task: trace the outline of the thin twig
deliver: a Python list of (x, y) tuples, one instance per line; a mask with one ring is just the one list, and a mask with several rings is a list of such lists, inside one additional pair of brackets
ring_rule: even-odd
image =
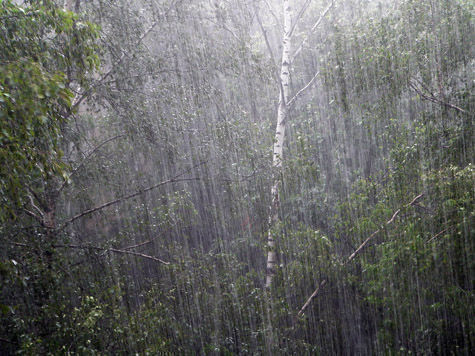
[(437, 238), (444, 233), (450, 228), (452, 227), (448, 227), (444, 229), (430, 238), (427, 242), (426, 240), (426, 244), (430, 243), (432, 241)]
[(151, 240), (147, 240), (147, 241), (139, 243), (139, 244), (132, 245), (127, 247), (123, 247), (122, 250), (127, 250), (137, 248), (150, 243), (153, 241)]
[(277, 24), (279, 28), (283, 31), (283, 27), (280, 20), (276, 15), (274, 10), (267, 0), (264, 0), (264, 1), (267, 6), (269, 10), (269, 11), (276, 21)]
[(276, 80), (279, 85), (280, 90), (281, 94), (281, 100), (284, 100), (283, 97), (284, 90), (283, 89), (282, 81), (279, 74), (278, 69), (277, 63), (274, 56), (270, 43), (267, 36), (267, 32), (264, 27), (258, 13), (258, 11), (256, 8), (256, 18), (263, 34), (266, 45), (272, 60)]

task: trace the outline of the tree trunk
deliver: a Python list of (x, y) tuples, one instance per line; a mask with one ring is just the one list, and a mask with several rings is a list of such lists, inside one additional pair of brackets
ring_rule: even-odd
[(269, 226), (267, 246), (268, 250), (267, 257), (266, 280), (266, 288), (270, 287), (276, 272), (277, 256), (275, 246), (275, 240), (271, 229), (279, 222), (279, 209), (280, 205), (279, 196), (279, 183), (281, 175), (283, 154), (283, 147), (285, 135), (285, 127), (288, 114), (289, 83), (290, 67), (290, 50), (291, 45), (290, 41), (291, 31), (291, 9), (289, 0), (283, 0), (284, 28), (284, 33), (282, 43), (282, 59), (280, 71), (280, 97), (277, 115), (277, 121), (274, 139), (273, 152), (273, 181), (271, 190), (272, 202), (269, 211)]

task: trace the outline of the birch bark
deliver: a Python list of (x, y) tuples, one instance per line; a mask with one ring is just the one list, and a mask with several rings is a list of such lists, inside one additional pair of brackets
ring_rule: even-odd
[(280, 205), (279, 196), (279, 181), (282, 166), (283, 152), (283, 146), (285, 135), (286, 121), (288, 114), (288, 107), (287, 105), (289, 94), (290, 63), (291, 37), (292, 26), (291, 19), (291, 8), (289, 0), (283, 0), (284, 28), (284, 33), (282, 43), (282, 59), (280, 71), (280, 98), (277, 113), (277, 122), (275, 132), (273, 150), (273, 181), (271, 190), (272, 202), (270, 207), (269, 220), (269, 227), (267, 245), (268, 250), (267, 255), (266, 280), (265, 286), (269, 289), (276, 272), (277, 256), (275, 246), (275, 240), (272, 232), (272, 228), (279, 220), (278, 210)]
[[(265, 287), (269, 288), (276, 273), (277, 258), (275, 237), (273, 234), (273, 229), (279, 221), (279, 209), (280, 205), (279, 190), (279, 184), (281, 175), (283, 158), (283, 147), (285, 136), (286, 123), (289, 109), (302, 93), (312, 86), (320, 72), (317, 72), (308, 83), (304, 86), (289, 100), (289, 85), (291, 64), (295, 58), (301, 51), (310, 33), (313, 33), (320, 24), (325, 16), (334, 5), (335, 1), (332, 0), (311, 28), (310, 32), (299, 45), (293, 55), (291, 53), (291, 38), (299, 20), (309, 5), (310, 1), (305, 2), (292, 25), (292, 12), (290, 0), (282, 0), (283, 10), (284, 24), (283, 28), (284, 32), (282, 40), (282, 58), (278, 82), (280, 89), (279, 105), (277, 112), (277, 122), (275, 132), (273, 148), (273, 179), (271, 191), (272, 202), (269, 211), (269, 227), (267, 243), (267, 253), (266, 278)], [(272, 52), (264, 29), (258, 17), (267, 45), (272, 57)]]

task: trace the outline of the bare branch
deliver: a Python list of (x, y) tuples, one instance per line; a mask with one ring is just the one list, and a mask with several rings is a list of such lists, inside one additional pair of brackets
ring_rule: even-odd
[(318, 76), (320, 72), (318, 71), (317, 71), (310, 81), (303, 87), (291, 98), (287, 104), (288, 107), (291, 107), (298, 97), (306, 90), (310, 87)]
[(35, 191), (27, 185), (26, 186), (26, 187), (32, 196), (36, 199), (37, 203), (39, 204), (41, 209), (39, 210), (43, 211), (47, 209), (47, 207), (45, 203)]
[(434, 240), (453, 227), (454, 226), (449, 226), (433, 236), (427, 241), (426, 240), (426, 244), (427, 244)]
[(103, 209), (110, 206), (118, 203), (132, 198), (149, 191), (157, 188), (166, 184), (187, 181), (192, 181), (199, 180), (199, 177), (185, 178), (179, 178), (194, 168), (195, 168), (207, 162), (202, 162), (198, 164), (179, 174), (172, 178), (159, 183), (149, 187), (142, 189), (130, 194), (120, 197), (108, 202), (93, 208), (88, 209), (80, 213), (65, 221), (58, 229), (59, 232), (64, 229), (68, 225), (80, 218)]
[(293, 62), (302, 49), (304, 45), (308, 39), (310, 34), (312, 34), (320, 24), (325, 17), (329, 11), (334, 5), (335, 1), (333, 0), (332, 1), (323, 12), (307, 34), (306, 34), (304, 38), (299, 45), (292, 56), (291, 57), (291, 62)]
[[(126, 254), (152, 260), (167, 265), (171, 263), (163, 260), (157, 257), (148, 255), (141, 253), (130, 251), (123, 249), (110, 248), (95, 246), (88, 245), (60, 244), (55, 244), (51, 246), (54, 248), (67, 248), (74, 249), (93, 250), (109, 252), (112, 252), (120, 254)], [(33, 248), (33, 246), (27, 244), (9, 241), (8, 242), (9, 244), (20, 247)]]
[(299, 12), (294, 20), (294, 23), (289, 34), (289, 37), (293, 37), (292, 36), (298, 23), (300, 19), (303, 15), (307, 9), (310, 4), (312, 0), (307, 0), (303, 5)]
[(267, 49), (268, 49), (270, 56), (272, 60), (273, 66), (276, 72), (277, 67), (278, 67), (269, 41), (267, 36), (267, 32), (263, 25), (258, 13), (258, 11), (256, 8), (256, 18), (260, 28), (263, 34)]
[(276, 80), (279, 85), (281, 95), (280, 96), (280, 100), (281, 100), (285, 103), (285, 99), (283, 93), (284, 93), (284, 89), (282, 83), (278, 70), (277, 62), (276, 61), (271, 47), (267, 36), (267, 33), (263, 25), (258, 13), (258, 11), (256, 8), (256, 18), (263, 34), (267, 48), (270, 54), (273, 64), (274, 72), (276, 79)]
[[(311, 296), (307, 300), (303, 306), (297, 314), (296, 319), (302, 316), (305, 310), (309, 305), (313, 299), (317, 296), (322, 287), (328, 282), (324, 279), (317, 287)], [(381, 230), (380, 228), (374, 232), (354, 251), (348, 258), (346, 262), (347, 263), (354, 259), (359, 252), (365, 247), (367, 243), (377, 235)], [(412, 206), (416, 205), (418, 201), (422, 198), (424, 194), (420, 194), (414, 198), (410, 203), (406, 204), (403, 208), (399, 209), (392, 215), (391, 219), (386, 222), (386, 225), (393, 223), (397, 216), (398, 216), (402, 209)], [(438, 235), (444, 232), (444, 230), (428, 241), (429, 242)]]
[(198, 176), (193, 178), (185, 178), (179, 179), (173, 178), (159, 183), (153, 186), (137, 191), (133, 193), (113, 200), (96, 207), (86, 210), (64, 222), (61, 227), (58, 228), (58, 230), (62, 230), (65, 226), (73, 222), (78, 219), (90, 214), (98, 211), (110, 206), (137, 196), (153, 189), (155, 189), (163, 185), (170, 183), (182, 182), (183, 181), (199, 180)]
[(32, 195), (29, 195), (28, 193), (28, 197), (30, 201), (31, 206), (32, 206), (41, 217), (42, 219), (44, 218), (44, 214), (43, 212), (34, 202)]
[(28, 216), (32, 217), (36, 220), (41, 224), (43, 223), (43, 219), (39, 216), (33, 212), (25, 208), (20, 209), (25, 212)]
[(204, 17), (202, 18), (210, 22), (219, 27), (221, 27), (232, 35), (238, 42), (242, 42), (242, 40), (236, 35), (234, 31), (229, 28), (224, 22), (220, 23), (217, 22), (213, 20), (209, 17)]
[(314, 298), (318, 295), (318, 294), (322, 287), (323, 288), (327, 281), (325, 279), (321, 281), (321, 282), (317, 287), (310, 297), (309, 297), (305, 303), (302, 307), (297, 314), (297, 318), (301, 317), (304, 313), (306, 309), (310, 304)]
[(167, 265), (171, 264), (156, 257), (140, 253), (118, 249), (112, 248), (105, 248), (96, 246), (84, 245), (74, 245), (70, 244), (72, 245), (53, 245), (54, 248), (62, 248), (81, 249), (85, 249), (85, 250), (89, 249), (108, 252), (112, 252), (120, 254), (127, 254), (152, 260)]
[(431, 101), (431, 102), (439, 104), (458, 111), (462, 113), (467, 114), (467, 111), (457, 106), (450, 103), (444, 101), (438, 98), (422, 83), (419, 84), (430, 94), (426, 94), (421, 91), (413, 82), (410, 82), (409, 85), (423, 100)]

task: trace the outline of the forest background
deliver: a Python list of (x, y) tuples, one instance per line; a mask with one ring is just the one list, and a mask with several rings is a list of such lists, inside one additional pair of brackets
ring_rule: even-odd
[[(473, 2), (469, 0), (343, 0), (339, 1), (279, 0), (153, 0), (0, 1), (0, 354), (257, 354), (472, 354), (475, 347), (474, 305), (474, 142), (473, 137), (474, 87)], [(276, 155), (276, 118), (285, 103), (283, 153)], [(269, 268), (269, 256), (277, 256)]]

